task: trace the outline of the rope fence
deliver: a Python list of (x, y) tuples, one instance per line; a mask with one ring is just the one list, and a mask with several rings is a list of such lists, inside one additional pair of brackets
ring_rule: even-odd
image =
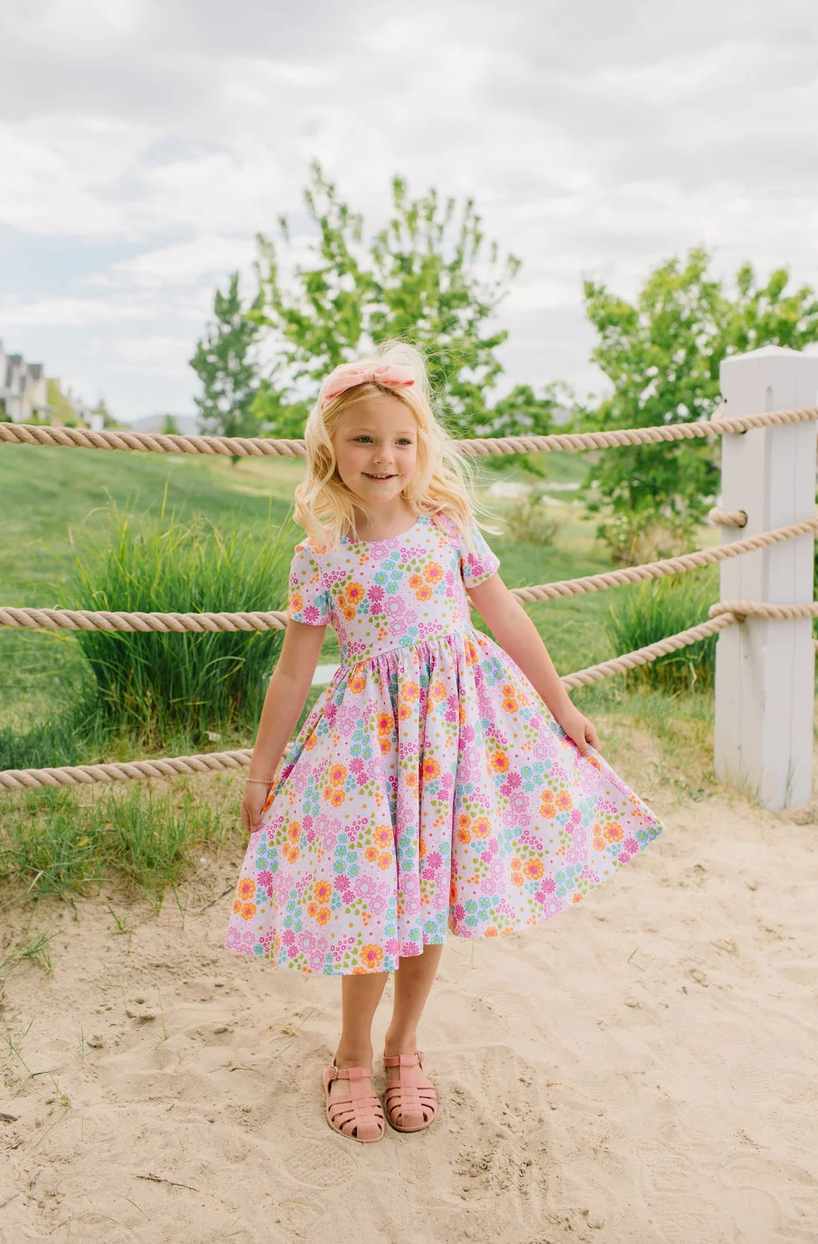
[[(731, 418), (714, 415), (710, 420), (692, 423), (669, 423), (651, 427), (592, 432), (457, 440), (457, 447), (465, 454), (472, 456), (542, 452), (577, 452), (630, 445), (690, 440), (744, 432), (755, 428), (772, 427), (818, 419), (818, 407), (809, 406)], [(7, 423), (0, 423), (0, 443), (91, 449), (239, 457), (262, 457), (266, 456), (305, 457), (305, 441), (298, 439), (248, 438), (131, 432), (120, 430), (91, 431), (87, 429)]]
[[(809, 406), (732, 418), (714, 416), (711, 421), (599, 432), (457, 441), (460, 451), (472, 456), (553, 451), (576, 452), (629, 445), (691, 440), (818, 419), (818, 407)], [(304, 441), (105, 431), (0, 423), (0, 443), (127, 451), (241, 457), (305, 457)], [(0, 626), (10, 628), (88, 630), (115, 632), (173, 632), (262, 631), (285, 628), (288, 620), (284, 611), (197, 613), (105, 611), (0, 607)], [(105, 764), (0, 771), (0, 792), (241, 770), (250, 763), (250, 749)], [(598, 591), (692, 570), (817, 531), (818, 513), (811, 518), (721, 546), (616, 571), (511, 590), (515, 598), (528, 603)], [(635, 668), (710, 637), (751, 617), (766, 619), (817, 618), (818, 602), (797, 605), (775, 604), (740, 600), (715, 603), (709, 610), (709, 620), (650, 645), (564, 676), (561, 680), (569, 691)], [(738, 528), (746, 526), (747, 513), (714, 508), (707, 517), (714, 526)]]

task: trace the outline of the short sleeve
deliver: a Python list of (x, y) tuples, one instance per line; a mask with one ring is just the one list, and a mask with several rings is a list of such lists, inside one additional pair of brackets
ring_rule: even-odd
[(316, 626), (324, 626), (330, 622), (330, 599), (323, 580), (322, 568), (315, 549), (305, 544), (301, 544), (296, 547), (289, 574), (289, 594), (287, 612), (290, 620)]
[(464, 584), (467, 589), (477, 586), (492, 576), (497, 570), (500, 564), (499, 558), (492, 552), (476, 524), (472, 522), (471, 531), (471, 536), (473, 548), (469, 550), (463, 541), (461, 542), (460, 563), (461, 573)]

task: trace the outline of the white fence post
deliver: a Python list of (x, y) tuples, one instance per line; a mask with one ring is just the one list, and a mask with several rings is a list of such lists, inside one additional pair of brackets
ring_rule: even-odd
[[(812, 799), (813, 708), (815, 656), (810, 619), (768, 620), (749, 618), (719, 635), (716, 657), (715, 768), (718, 778), (743, 790), (763, 806), (775, 810)], [(815, 509), (816, 421), (753, 430), (722, 436), (722, 506), (729, 511), (745, 510), (748, 522), (743, 529), (723, 529), (723, 541), (734, 541), (813, 516)], [(776, 346), (724, 359), (719, 373), (724, 404), (717, 414), (728, 417), (818, 403), (818, 359)], [(727, 561), (721, 565), (721, 599), (800, 604), (813, 600), (813, 535), (808, 535)]]

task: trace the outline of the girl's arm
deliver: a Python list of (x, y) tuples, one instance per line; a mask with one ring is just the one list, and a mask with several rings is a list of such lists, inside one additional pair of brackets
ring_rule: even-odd
[[(303, 708), (314, 676), (326, 628), (289, 621), (286, 629), (280, 657), (269, 683), (259, 724), (248, 776), (254, 779), (272, 779)], [(252, 781), (246, 785), (241, 809), (243, 823), (250, 832), (256, 831), (268, 788), (260, 782)]]
[(545, 646), (533, 623), (517, 600), (513, 597), (499, 575), (494, 574), (488, 580), (468, 590), (468, 594), (499, 644), (524, 673), (555, 718), (575, 744), (582, 755), (587, 755), (589, 747), (598, 748), (599, 740), (595, 729), (573, 704), (557, 673)]

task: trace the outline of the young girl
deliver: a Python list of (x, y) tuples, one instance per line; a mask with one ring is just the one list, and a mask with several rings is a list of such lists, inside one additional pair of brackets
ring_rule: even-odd
[[(422, 1131), (436, 1118), (435, 1088), (423, 1074), (416, 1032), (449, 931), (464, 938), (494, 937), (532, 926), (578, 902), (661, 832), (659, 822), (596, 753), (597, 732), (570, 701), (534, 625), (497, 575), (498, 561), (475, 526), (467, 487), (467, 466), (431, 411), (423, 357), (408, 345), (391, 345), (376, 356), (336, 368), (326, 380), (306, 428), (307, 476), (296, 492), (296, 518), (309, 537), (296, 548), (290, 574), (289, 625), (263, 710), (242, 805), (242, 819), (251, 836), (237, 888), (225, 946), (307, 972), (342, 976), (342, 1030), (332, 1065), (322, 1075), (328, 1122), (338, 1132), (362, 1143), (382, 1139), (386, 1117), (396, 1131)], [(306, 699), (328, 623), (337, 630), (342, 663), (275, 772)], [(382, 1105), (371, 1086), (371, 1024), (389, 972), (395, 972), (394, 1008), (385, 1040), (386, 1091)], [(466, 592), (498, 642), (473, 629)]]

